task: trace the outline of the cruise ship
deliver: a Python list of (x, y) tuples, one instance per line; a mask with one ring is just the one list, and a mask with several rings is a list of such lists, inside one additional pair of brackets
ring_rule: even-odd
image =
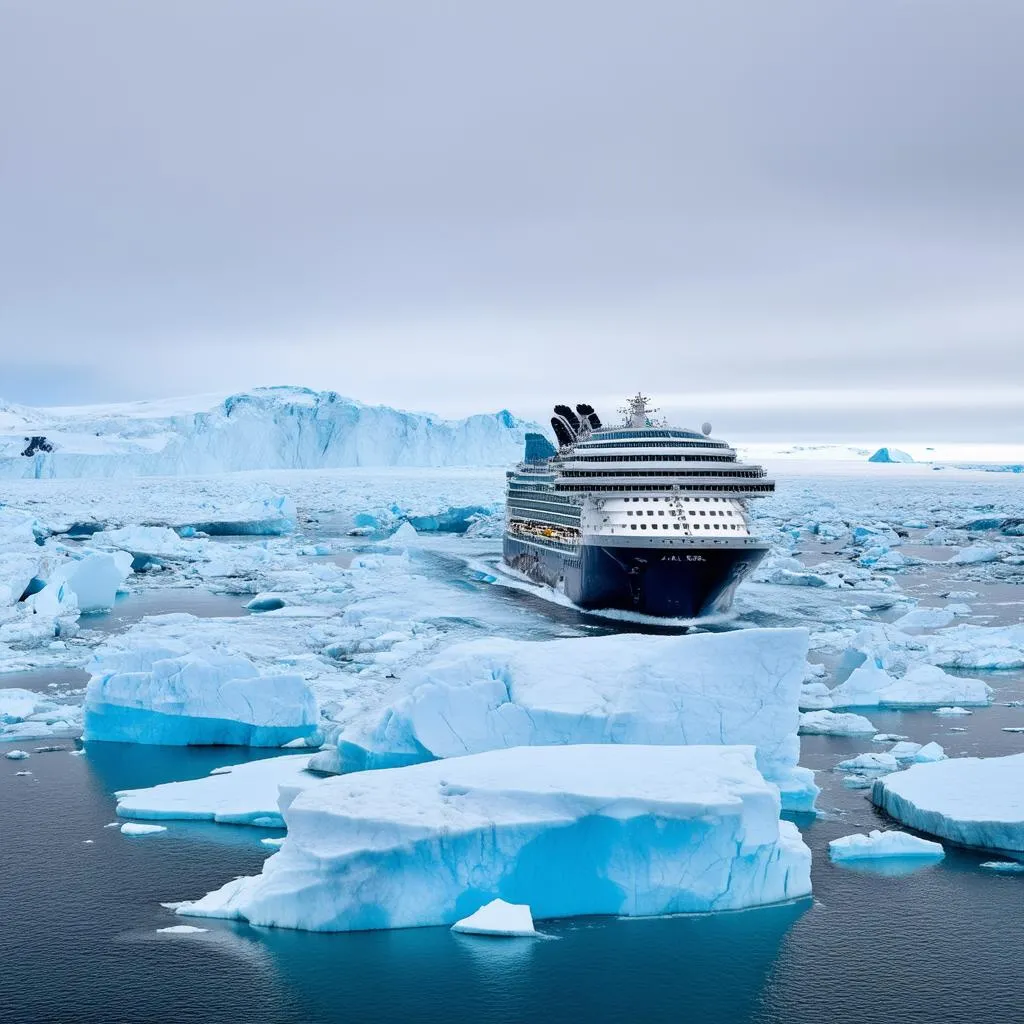
[(705, 422), (700, 431), (670, 427), (655, 419), (647, 397), (639, 393), (627, 402), (622, 426), (605, 427), (591, 405), (556, 405), (551, 422), (558, 449), (541, 434), (527, 434), (525, 460), (507, 474), (506, 518), (503, 548), (504, 563), (535, 581), (560, 590), (577, 606), (587, 609), (621, 609), (652, 616), (695, 618), (727, 610), (737, 587), (769, 550), (768, 543), (754, 534), (746, 501), (773, 493), (775, 486), (762, 467), (738, 462), (736, 452), (725, 442), (711, 437), (711, 425)]

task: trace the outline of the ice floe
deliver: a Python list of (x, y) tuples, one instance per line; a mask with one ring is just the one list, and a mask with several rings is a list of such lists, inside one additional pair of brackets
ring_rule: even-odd
[(93, 674), (86, 689), (84, 712), (84, 740), (181, 745), (227, 744), (274, 747), (316, 733), (319, 717), (316, 699), (301, 676), (293, 674), (263, 674), (246, 657), (209, 649), (191, 650), (184, 644), (166, 642), (98, 653), (92, 666)]
[(339, 744), (340, 762), (345, 771), (401, 765), (507, 747), (579, 743), (662, 744), (753, 744), (757, 750), (758, 765), (767, 778), (780, 786), (787, 809), (811, 809), (817, 791), (809, 770), (798, 767), (798, 697), (805, 666), (807, 635), (803, 630), (753, 630), (660, 637), (634, 634), (537, 642), (489, 639), (452, 646), (432, 661), (407, 673), (408, 692), (404, 696), (343, 730)]
[(121, 833), (128, 836), (141, 836), (155, 834), (167, 831), (166, 826), (129, 822), (125, 822), (120, 828)]
[(153, 820), (169, 819), (202, 820), (280, 829), (284, 823), (281, 814), (281, 800), (287, 802), (304, 789), (322, 782), (323, 778), (305, 771), (310, 757), (306, 754), (271, 757), (216, 769), (207, 776), (198, 779), (166, 783), (147, 788), (116, 792), (118, 814), (125, 817)]
[(872, 789), (872, 801), (894, 818), (917, 830), (947, 839), (960, 845), (986, 849), (1024, 851), (1024, 753), (1003, 757), (981, 758), (956, 758), (918, 765), (876, 781)]
[(468, 934), (495, 937), (532, 937), (537, 935), (529, 905), (508, 903), (500, 899), (495, 899), (451, 926), (451, 931)]
[(830, 857), (834, 861), (843, 861), (864, 859), (897, 857), (941, 859), (946, 855), (941, 844), (895, 830), (886, 831), (872, 830), (868, 835), (854, 834), (830, 841), (829, 846)]
[(801, 713), (799, 721), (799, 734), (806, 735), (852, 736), (870, 735), (876, 732), (875, 726), (865, 717), (852, 713), (838, 713), (827, 710), (820, 710)]
[(289, 834), (280, 851), (266, 860), (261, 875), (233, 880), (200, 900), (177, 907), (178, 914), (244, 919), (254, 924), (332, 931), (453, 924), (496, 898), (531, 906), (534, 920), (587, 914), (641, 915), (748, 908), (809, 894), (810, 853), (793, 825), (779, 819), (779, 792), (759, 775), (752, 747), (581, 745), (507, 749), (388, 770), (360, 772), (331, 779), (298, 795), (284, 812)]

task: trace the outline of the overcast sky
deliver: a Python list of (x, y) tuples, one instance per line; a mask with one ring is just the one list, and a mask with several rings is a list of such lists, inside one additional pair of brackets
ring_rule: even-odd
[(642, 387), (678, 418), (747, 437), (1024, 440), (1024, 4), (1019, 0), (645, 0), (406, 2), (0, 0), (0, 399), (34, 405), (132, 399), (287, 382), (335, 390), (364, 400), (455, 415), (501, 408), (539, 417), (557, 400), (609, 402)]

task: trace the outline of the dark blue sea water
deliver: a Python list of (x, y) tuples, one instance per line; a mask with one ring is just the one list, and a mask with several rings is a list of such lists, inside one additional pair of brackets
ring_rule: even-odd
[[(1005, 1024), (1024, 1018), (1024, 879), (980, 870), (988, 855), (947, 848), (946, 860), (903, 877), (834, 866), (826, 853), (829, 839), (886, 824), (860, 791), (847, 789), (832, 768), (841, 759), (878, 746), (864, 739), (805, 737), (802, 762), (819, 771), (821, 817), (797, 819), (814, 856), (814, 899), (745, 913), (651, 920), (588, 919), (542, 924), (547, 939), (506, 941), (454, 935), (443, 928), (334, 935), (305, 934), (216, 921), (190, 921), (208, 929), (204, 935), (159, 935), (157, 929), (182, 922), (160, 903), (195, 897), (237, 875), (257, 872), (269, 851), (258, 840), (278, 833), (244, 827), (174, 822), (160, 835), (130, 838), (105, 824), (116, 821), (114, 791), (195, 777), (254, 755), (234, 749), (166, 748), (90, 743), (85, 756), (71, 756), (72, 740), (21, 742), (25, 749), (56, 743), (67, 748), (16, 762), (0, 759), (0, 1022), (339, 1022), (661, 1022), (812, 1024)], [(906, 734), (920, 743), (935, 738), (952, 754), (1007, 754), (1024, 749), (1024, 735), (1002, 732), (1003, 725), (1024, 725), (1024, 709), (997, 705), (965, 718), (940, 718), (926, 711), (869, 713), (879, 730)], [(508, 593), (499, 597), (515, 614), (550, 615), (549, 635), (588, 631), (591, 625), (568, 612), (537, 610), (530, 598)], [(1001, 701), (1024, 698), (1024, 673), (988, 676)]]

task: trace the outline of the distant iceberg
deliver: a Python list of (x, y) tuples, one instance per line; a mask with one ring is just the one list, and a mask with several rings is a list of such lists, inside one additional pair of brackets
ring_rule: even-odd
[(868, 459), (869, 462), (882, 463), (912, 463), (915, 461), (912, 456), (905, 452), (895, 448), (883, 447), (874, 452)]
[(240, 919), (257, 924), (327, 932), (455, 924), (496, 899), (529, 906), (535, 920), (586, 915), (640, 916), (744, 909), (809, 895), (811, 855), (795, 826), (779, 819), (779, 791), (760, 777), (751, 747), (585, 745), (502, 750), (407, 767), (339, 776), (300, 793), (284, 811), (289, 836), (256, 877), (238, 878), (197, 901), (177, 906), (178, 915)]

